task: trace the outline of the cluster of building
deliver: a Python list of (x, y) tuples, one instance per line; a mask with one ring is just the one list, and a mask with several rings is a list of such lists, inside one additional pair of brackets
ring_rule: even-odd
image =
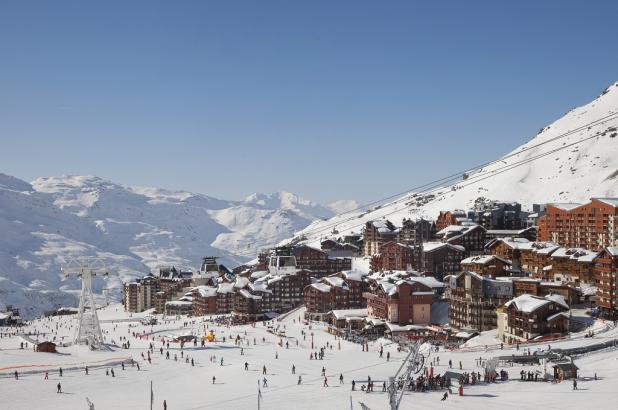
[[(616, 276), (618, 268), (618, 200), (596, 197), (586, 204), (557, 204), (535, 205), (532, 212), (521, 211), (521, 204), (478, 199), (472, 211), (441, 211), (436, 221), (404, 219), (399, 227), (387, 220), (367, 222), (361, 234), (325, 238), (318, 249), (305, 244), (273, 249), (259, 255), (257, 265), (229, 270), (217, 264), (215, 258), (205, 258), (198, 273), (185, 272), (172, 268), (162, 269), (158, 276), (148, 275), (137, 281), (125, 284), (125, 308), (133, 312), (150, 309), (171, 314), (230, 314), (242, 321), (258, 320), (305, 305), (307, 319), (328, 321), (335, 331), (409, 336), (443, 331), (445, 327), (457, 337), (469, 337), (477, 332), (498, 328), (498, 335), (505, 343), (565, 335), (572, 327), (569, 305), (586, 301), (594, 302), (604, 315), (617, 315)], [(352, 258), (369, 259), (368, 272), (352, 270)]]
[(224, 266), (217, 264), (215, 257), (204, 257), (199, 271), (195, 272), (178, 270), (174, 267), (162, 268), (158, 275), (149, 274), (142, 278), (124, 285), (124, 303), (126, 311), (137, 312), (152, 309), (158, 313), (206, 315), (211, 314), (232, 314), (240, 320), (247, 321), (263, 319), (272, 313), (281, 313), (292, 309), (303, 303), (304, 290), (308, 285), (332, 274), (351, 270), (351, 259), (343, 257), (330, 257), (328, 252), (303, 245), (291, 247), (275, 249), (260, 256), (258, 265), (252, 269), (243, 269), (231, 271)]

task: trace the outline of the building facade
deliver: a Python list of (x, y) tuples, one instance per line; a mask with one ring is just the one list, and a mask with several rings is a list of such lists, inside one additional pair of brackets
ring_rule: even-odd
[(544, 241), (551, 241), (568, 248), (575, 248), (579, 247), (594, 251), (617, 244), (618, 236), (618, 198), (592, 198), (590, 202), (585, 204), (547, 204), (545, 215), (539, 219), (539, 240)]

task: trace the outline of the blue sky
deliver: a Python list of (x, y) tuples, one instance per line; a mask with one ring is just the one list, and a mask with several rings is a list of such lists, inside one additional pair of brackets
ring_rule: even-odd
[(403, 2), (349, 1), (146, 1), (72, 1), (5, 1), (0, 4), (0, 171), (28, 180), (41, 176), (68, 174), (94, 174), (123, 184), (185, 189), (234, 200), (253, 192), (291, 191), (322, 202), (345, 198), (370, 201), (504, 154), (534, 136), (537, 130), (573, 107), (588, 102), (618, 78), (617, 27), (613, 22), (618, 10), (616, 1), (461, 1)]

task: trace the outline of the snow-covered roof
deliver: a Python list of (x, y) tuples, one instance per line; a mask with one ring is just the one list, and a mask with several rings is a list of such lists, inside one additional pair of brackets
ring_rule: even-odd
[(323, 283), (318, 282), (310, 285), (311, 286), (321, 292), (325, 293), (329, 293), (331, 289), (331, 286), (328, 285)]
[(337, 310), (333, 310), (329, 313), (332, 313), (334, 317), (338, 320), (342, 319), (357, 318), (361, 319), (368, 316), (367, 308), (363, 308), (361, 309), (353, 309)]
[(356, 281), (362, 281), (367, 275), (367, 273), (355, 270), (351, 270), (347, 271), (340, 272), (344, 275), (346, 279)]
[(235, 282), (234, 284), (234, 288), (242, 288), (246, 287), (249, 283), (250, 282), (249, 278), (245, 277), (237, 277)]
[(505, 303), (505, 307), (511, 306), (511, 304), (515, 304), (516, 308), (520, 311), (530, 313), (545, 305), (549, 303), (547, 299), (539, 297), (534, 296), (529, 294), (523, 294)]
[(552, 257), (567, 258), (578, 261), (583, 262), (592, 262), (598, 254), (597, 252), (592, 252), (583, 248), (568, 248), (560, 247), (553, 252)]
[(241, 289), (239, 292), (242, 296), (248, 299), (260, 300), (263, 298), (260, 296), (251, 294), (250, 292), (245, 289)]
[(518, 310), (526, 313), (530, 313), (549, 303), (554, 302), (568, 309), (568, 305), (562, 296), (557, 294), (547, 295), (543, 297), (534, 296), (529, 294), (523, 294), (505, 303), (505, 307), (508, 307), (514, 304)]
[(610, 255), (614, 256), (618, 256), (618, 247), (606, 247), (607, 250)]
[(432, 288), (442, 288), (444, 287), (444, 283), (437, 280), (435, 277), (431, 276), (425, 276), (421, 277), (412, 277), (406, 280), (409, 282), (417, 282), (421, 283), (426, 286)]
[(329, 284), (335, 287), (343, 288), (347, 288), (347, 285), (343, 279), (339, 277), (335, 276), (329, 276), (322, 279), (325, 281)]
[(253, 279), (258, 279), (265, 276), (269, 274), (269, 271), (263, 270), (259, 270), (261, 271), (256, 271), (252, 273), (251, 273), (250, 277)]
[(614, 207), (618, 207), (618, 198), (590, 198), (596, 200), (597, 200)]
[(547, 205), (550, 205), (560, 209), (567, 211), (569, 211), (583, 205), (580, 203), (551, 203)]
[(170, 301), (166, 302), (166, 306), (183, 306), (192, 305), (192, 302), (190, 301), (178, 300), (180, 301)]
[(406, 332), (414, 330), (425, 330), (429, 329), (429, 326), (423, 325), (400, 325), (395, 323), (387, 322), (386, 321), (386, 326), (388, 330), (392, 333), (393, 332)]
[(545, 296), (545, 299), (550, 300), (568, 309), (569, 309), (569, 305), (568, 304), (562, 295), (558, 294), (550, 294)]
[(211, 297), (216, 296), (217, 292), (217, 288), (208, 286), (199, 286), (192, 289), (193, 291), (197, 291), (201, 297)]
[(451, 249), (459, 251), (465, 252), (465, 248), (463, 246), (459, 245), (453, 245), (449, 243), (441, 242), (424, 242), (423, 245), (423, 251), (426, 252), (432, 252), (445, 247), (449, 247)]
[(473, 256), (463, 259), (460, 264), (479, 264), (486, 265), (492, 263), (497, 260), (509, 265), (511, 264), (511, 261), (504, 259), (494, 255), (480, 255), (476, 256)]
[(233, 292), (234, 284), (235, 283), (231, 283), (223, 282), (225, 283), (220, 283), (217, 288), (217, 293), (229, 293)]
[(569, 315), (565, 312), (561, 312), (554, 314), (550, 316), (546, 319), (548, 322), (553, 320), (561, 316), (563, 316), (567, 318), (569, 318)]

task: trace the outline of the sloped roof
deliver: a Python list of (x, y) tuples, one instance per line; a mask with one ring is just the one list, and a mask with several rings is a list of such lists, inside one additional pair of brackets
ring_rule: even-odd
[(587, 250), (583, 248), (569, 248), (559, 247), (552, 255), (552, 257), (558, 257), (567, 258), (578, 261), (583, 262), (592, 262), (596, 257), (599, 253)]
[(458, 251), (465, 252), (465, 248), (463, 246), (459, 245), (453, 245), (449, 243), (443, 242), (424, 242), (422, 246), (423, 246), (423, 251), (426, 252), (432, 252), (445, 247), (450, 247), (448, 248), (456, 250)]
[(600, 201), (611, 206), (618, 207), (618, 198), (590, 198), (592, 199)]
[(331, 289), (331, 286), (328, 285), (323, 283), (317, 282), (319, 283), (314, 283), (309, 286), (311, 286), (321, 292), (325, 293), (329, 293)]
[(460, 264), (470, 264), (472, 263), (486, 265), (492, 263), (497, 260), (509, 265), (511, 264), (511, 261), (504, 259), (494, 255), (480, 255), (476, 256), (473, 256), (463, 259)]

